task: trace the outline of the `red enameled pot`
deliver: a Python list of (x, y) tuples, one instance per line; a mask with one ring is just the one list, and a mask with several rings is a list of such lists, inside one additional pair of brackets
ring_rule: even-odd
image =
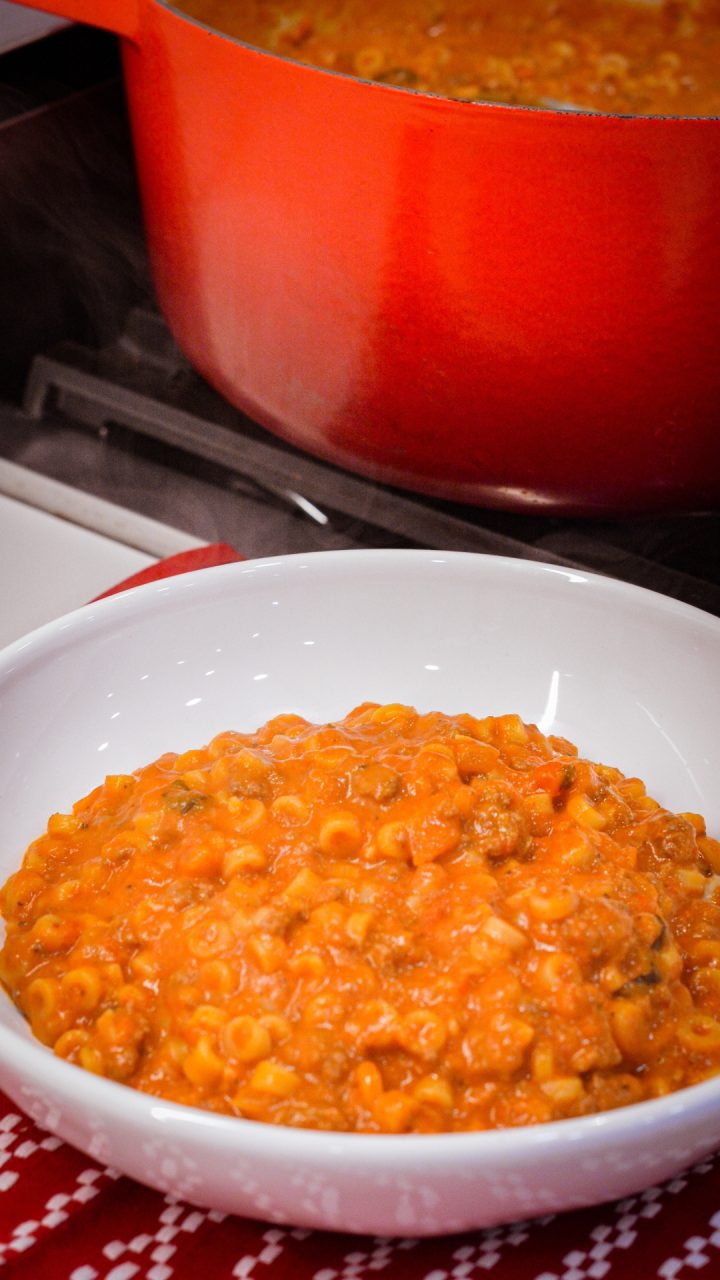
[(158, 0), (34, 0), (36, 7), (106, 27), (122, 36), (125, 74), (148, 237), (159, 301), (178, 342), (198, 370), (231, 401), (291, 443), (354, 470), (426, 493), (489, 506), (571, 513), (706, 509), (720, 504), (720, 119), (620, 117), (457, 102), (309, 68), (220, 35)]

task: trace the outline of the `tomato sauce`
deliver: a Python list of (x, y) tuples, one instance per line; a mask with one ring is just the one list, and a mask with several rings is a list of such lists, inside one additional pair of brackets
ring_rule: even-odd
[(565, 739), (547, 737), (514, 714), (482, 719), (364, 703), (337, 724), (317, 726), (291, 715), (278, 717), (253, 734), (222, 733), (201, 749), (166, 755), (133, 774), (111, 776), (67, 814), (55, 814), (1, 893), (8, 934), (0, 958), (0, 976), (38, 1038), (71, 1063), (163, 1098), (253, 1120), (331, 1130), (397, 1133), (499, 1128), (584, 1115), (665, 1094), (720, 1071), (720, 843), (708, 837), (701, 817), (664, 811), (637, 779), (583, 759)]
[(580, 108), (612, 113), (711, 116), (720, 115), (720, 0), (551, 0), (361, 0), (193, 0), (182, 0), (179, 8), (216, 29), (295, 60), (368, 79), (459, 99), (523, 105)]

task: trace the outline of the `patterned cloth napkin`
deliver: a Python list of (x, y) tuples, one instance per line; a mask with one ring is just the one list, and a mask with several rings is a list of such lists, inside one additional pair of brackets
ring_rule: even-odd
[[(229, 1280), (407, 1280), (607, 1280), (689, 1280), (699, 1274), (705, 1280), (720, 1279), (720, 1157), (711, 1158), (670, 1181), (623, 1200), (592, 1209), (520, 1222), (465, 1235), (428, 1240), (358, 1237), (278, 1227), (203, 1210), (148, 1189), (99, 1165), (35, 1126), (0, 1093), (0, 1270), (15, 1280)], [(169, 558), (115, 587), (114, 592), (174, 574), (243, 558), (233, 548), (219, 544)]]

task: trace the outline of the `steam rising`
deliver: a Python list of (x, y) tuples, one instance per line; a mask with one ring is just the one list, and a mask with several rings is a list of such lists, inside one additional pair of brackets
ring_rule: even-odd
[(18, 397), (32, 357), (65, 337), (96, 344), (107, 342), (117, 333), (130, 306), (150, 295), (150, 290), (124, 99), (119, 79), (75, 92), (52, 103), (32, 109), (29, 97), (13, 85), (3, 84), (3, 63), (0, 59), (0, 336), (0, 396)]

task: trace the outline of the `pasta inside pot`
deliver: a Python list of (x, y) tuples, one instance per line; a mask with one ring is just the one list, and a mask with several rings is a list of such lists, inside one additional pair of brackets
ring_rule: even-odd
[(315, 0), (183, 0), (180, 9), (219, 30), (295, 60), (381, 82), (463, 100), (634, 114), (713, 116), (720, 114), (720, 0), (501, 0)]

